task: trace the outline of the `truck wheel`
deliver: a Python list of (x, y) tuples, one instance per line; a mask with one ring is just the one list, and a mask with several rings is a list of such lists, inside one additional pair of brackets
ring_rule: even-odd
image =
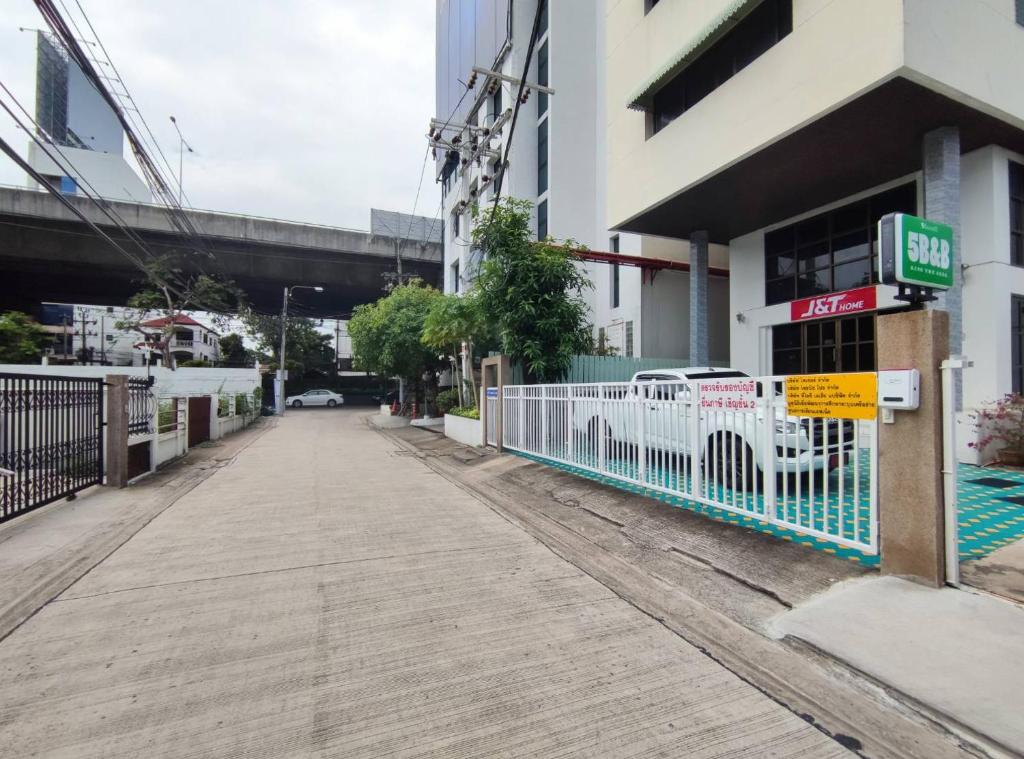
[[(600, 419), (594, 416), (588, 423), (588, 439), (590, 451), (594, 457), (598, 456), (600, 448), (599, 444), (600, 428)], [(605, 448), (606, 457), (610, 454), (614, 440), (610, 426), (606, 424), (604, 426)]]
[(719, 484), (731, 489), (735, 477), (736, 488), (742, 492), (753, 491), (755, 481), (763, 483), (762, 473), (755, 463), (752, 449), (741, 437), (735, 434), (720, 433), (709, 438), (707, 451), (711, 452), (713, 443), (715, 457), (714, 468)]

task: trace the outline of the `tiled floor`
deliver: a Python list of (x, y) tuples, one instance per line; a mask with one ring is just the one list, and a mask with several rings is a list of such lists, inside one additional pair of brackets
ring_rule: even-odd
[(958, 481), (960, 556), (962, 560), (976, 559), (986, 555), (997, 549), (1024, 538), (1024, 472), (1010, 469), (982, 468), (961, 464)]
[[(976, 559), (1024, 537), (1024, 472), (961, 465), (959, 474), (960, 554), (962, 560)], [(557, 468), (622, 489), (646, 495), (717, 520), (746, 527), (869, 566), (876, 566), (880, 561), (878, 556), (763, 521), (659, 491), (624, 482), (577, 467), (526, 454), (518, 454)], [(866, 516), (867, 468), (865, 464), (858, 473), (864, 498), (858, 498), (858, 511)], [(651, 475), (651, 481), (672, 488), (676, 474), (667, 472)], [(845, 509), (832, 511), (833, 515), (846, 513), (846, 525), (852, 525), (853, 503), (847, 503)], [(848, 471), (844, 476), (847, 495), (851, 492), (852, 473)], [(836, 490), (833, 484), (830, 501), (836, 500)], [(801, 502), (801, 511), (805, 513), (807, 504)], [(730, 494), (723, 492), (719, 497), (729, 498)], [(764, 511), (756, 506), (751, 511)], [(821, 502), (820, 493), (815, 500)]]

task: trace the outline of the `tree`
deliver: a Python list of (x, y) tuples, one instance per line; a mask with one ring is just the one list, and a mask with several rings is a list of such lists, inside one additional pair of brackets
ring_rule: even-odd
[(236, 366), (241, 367), (252, 366), (255, 360), (254, 353), (245, 347), (243, 337), (235, 333), (230, 333), (220, 338), (219, 342), (221, 362), (230, 366)]
[[(465, 295), (447, 294), (433, 300), (425, 320), (422, 340), (428, 347), (445, 351), (453, 358), (455, 381), (458, 392), (460, 406), (476, 406), (477, 392), (475, 378), (472, 370), (474, 347), (488, 340), (492, 331), (483, 310), (479, 293), (475, 288)], [(458, 360), (464, 344), (466, 348), (466, 363), (469, 367), (469, 378), (462, 378)], [(471, 398), (469, 404), (464, 400), (463, 379), (468, 380), (471, 390)]]
[[(334, 376), (335, 355), (331, 336), (318, 331), (313, 320), (300, 317), (288, 317), (286, 329), (286, 358), (285, 367), (289, 372), (298, 376), (304, 376), (312, 372), (329, 373)], [(280, 363), (281, 316), (260, 314), (247, 310), (241, 315), (242, 321), (250, 335), (256, 340), (259, 350), (270, 357), (275, 371)]]
[(423, 374), (435, 372), (444, 366), (444, 357), (439, 356), (437, 349), (429, 347), (422, 340), (425, 323), (433, 303), (442, 296), (437, 290), (416, 280), (393, 289), (390, 294), (375, 303), (356, 307), (348, 327), (352, 343), (354, 366), (361, 370), (372, 372), (382, 377), (398, 376), (408, 381), (418, 390), (423, 387)]
[(189, 309), (209, 312), (214, 323), (220, 326), (227, 321), (227, 313), (237, 311), (244, 302), (244, 294), (233, 282), (216, 278), (204, 273), (195, 273), (186, 264), (183, 254), (171, 253), (156, 258), (145, 265), (146, 278), (142, 289), (128, 300), (128, 312), (115, 325), (120, 329), (135, 330), (148, 339), (152, 331), (142, 327), (142, 322), (151, 319), (154, 311), (166, 320), (161, 328), (160, 339), (151, 344), (160, 351), (163, 366), (172, 368), (174, 363), (170, 347), (177, 318)]
[(484, 311), (496, 327), (503, 352), (514, 362), (522, 364), (527, 383), (558, 381), (567, 373), (574, 355), (589, 351), (592, 345), (583, 290), (593, 286), (570, 257), (569, 249), (580, 246), (570, 240), (561, 246), (548, 240), (533, 242), (530, 226), (531, 203), (516, 199), (507, 199), (494, 208), (486, 208), (473, 230), (473, 244), (482, 250), (485, 258), (477, 282)]
[(13, 363), (17, 364), (38, 363), (46, 344), (50, 339), (50, 335), (27, 314), (17, 311), (8, 311), (0, 315), (0, 363)]

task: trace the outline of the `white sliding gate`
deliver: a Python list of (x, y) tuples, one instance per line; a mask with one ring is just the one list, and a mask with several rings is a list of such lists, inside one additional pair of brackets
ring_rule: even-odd
[(554, 461), (617, 480), (716, 507), (873, 554), (877, 553), (877, 420), (831, 419), (792, 416), (787, 413), (784, 376), (750, 379), (757, 387), (745, 409), (700, 402), (702, 390), (710, 397), (713, 382), (677, 381), (511, 386), (503, 387), (503, 445), (511, 450)]

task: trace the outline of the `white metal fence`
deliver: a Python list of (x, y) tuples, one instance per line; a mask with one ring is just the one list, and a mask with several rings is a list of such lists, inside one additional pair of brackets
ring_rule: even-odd
[(502, 399), (503, 447), (747, 516), (873, 554), (877, 552), (877, 420), (801, 418), (787, 413), (784, 377), (752, 378), (747, 404), (711, 403), (714, 382), (690, 381), (504, 386)]

